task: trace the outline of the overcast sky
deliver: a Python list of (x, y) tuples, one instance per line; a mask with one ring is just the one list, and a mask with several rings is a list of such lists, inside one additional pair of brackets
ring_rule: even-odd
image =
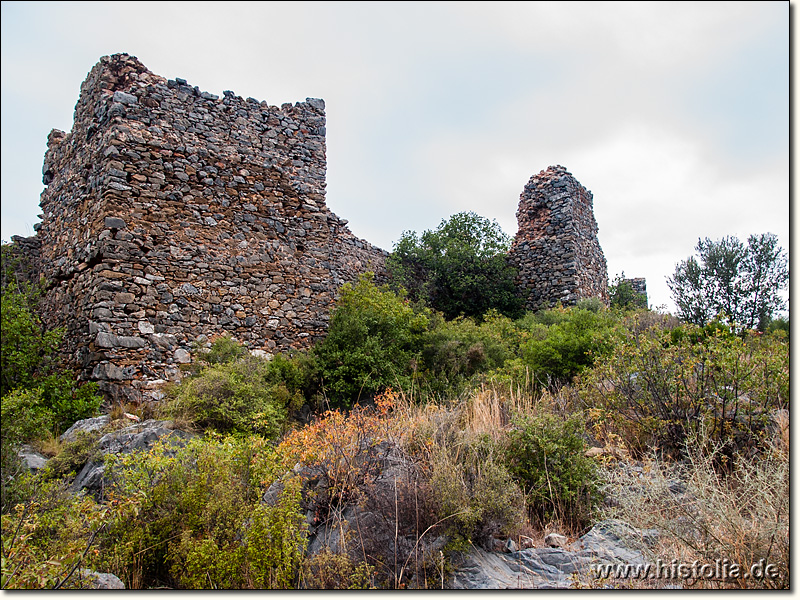
[(311, 3), (250, 3), (2, 2), (2, 239), (31, 234), (38, 219), (42, 161), (51, 128), (69, 131), (82, 80), (102, 55), (124, 52), (137, 56), (152, 72), (168, 78), (180, 77), (216, 95), (227, 89), (274, 105), (323, 97), (327, 111), (328, 205), (358, 236), (390, 251), (404, 230), (429, 230), (454, 213), (469, 210), (498, 221), (508, 234), (515, 235), (518, 199), (528, 178), (551, 165), (562, 164), (594, 195), (594, 210), (610, 275), (646, 276), (651, 305), (673, 307), (665, 281), (677, 263), (692, 254), (698, 239), (775, 232), (785, 250), (789, 250), (789, 4), (785, 2), (721, 3)]

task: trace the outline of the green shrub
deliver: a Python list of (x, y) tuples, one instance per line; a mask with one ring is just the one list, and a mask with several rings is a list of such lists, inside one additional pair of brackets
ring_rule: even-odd
[(2, 427), (0, 427), (0, 464), (2, 468), (2, 511), (3, 515), (15, 504), (20, 501), (20, 494), (18, 476), (22, 473), (24, 468), (17, 454), (20, 444), (33, 438), (45, 436), (52, 427), (54, 418), (51, 410), (45, 405), (41, 388), (34, 388), (29, 390), (19, 389), (13, 391), (2, 397)]
[(767, 327), (767, 333), (774, 334), (778, 332), (782, 332), (788, 339), (790, 332), (790, 322), (788, 317), (779, 317), (772, 320)]
[(285, 481), (285, 490), (274, 507), (260, 506), (261, 497), (273, 480), (287, 468), (276, 460), (274, 448), (262, 438), (254, 436), (236, 438), (212, 436), (206, 439), (195, 438), (178, 451), (161, 442), (147, 452), (107, 459), (106, 472), (111, 481), (111, 498), (140, 498), (139, 517), (128, 523), (108, 528), (102, 537), (100, 567), (121, 577), (129, 588), (161, 586), (198, 588), (287, 587), (296, 575), (306, 536), (303, 515), (299, 507), (299, 484)]
[(61, 480), (46, 481), (34, 476), (29, 476), (28, 496), (15, 506), (13, 511), (2, 516), (3, 557), (2, 562), (2, 588), (7, 589), (44, 589), (57, 587), (68, 589), (84, 587), (75, 565), (91, 569), (97, 567), (99, 539), (105, 529), (120, 526), (131, 521), (136, 513), (137, 501), (119, 500), (112, 504), (98, 504), (89, 496), (72, 494)]
[(361, 398), (368, 398), (389, 387), (410, 388), (421, 338), (428, 325), (428, 316), (415, 312), (408, 302), (386, 287), (379, 288), (372, 282), (372, 274), (361, 276), (356, 284), (345, 284), (341, 290), (341, 295), (332, 314), (328, 333), (325, 339), (314, 347), (313, 353), (318, 363), (324, 390), (332, 405), (348, 407)]
[(444, 396), (457, 396), (463, 389), (465, 384), (475, 375), (499, 368), (516, 355), (520, 340), (520, 333), (514, 328), (510, 319), (501, 315), (495, 311), (490, 311), (479, 325), (469, 318), (458, 318), (447, 322), (438, 314), (432, 318), (430, 330), (424, 335), (421, 346), (421, 371), (418, 383), (428, 391)]
[(543, 525), (554, 519), (579, 530), (588, 523), (592, 512), (600, 498), (597, 473), (594, 462), (584, 456), (586, 445), (584, 439), (585, 431), (582, 419), (578, 414), (565, 419), (555, 415), (545, 413), (537, 416), (518, 418), (514, 429), (509, 432), (505, 456), (509, 470), (525, 491), (531, 515)]
[(586, 310), (593, 313), (599, 313), (607, 308), (603, 301), (597, 297), (591, 297), (589, 298), (584, 298), (576, 302), (575, 308), (582, 310)]
[(247, 556), (250, 576), (254, 587), (262, 589), (286, 589), (292, 586), (305, 553), (307, 540), (307, 528), (303, 512), (300, 506), (302, 482), (296, 477), (283, 480), (284, 487), (277, 503), (273, 506), (259, 504), (252, 513), (252, 520), (246, 535)]
[(425, 231), (418, 238), (416, 232), (404, 232), (386, 263), (395, 285), (407, 290), (411, 298), (443, 313), (449, 320), (461, 315), (479, 318), (492, 308), (511, 317), (517, 317), (523, 310), (523, 303), (514, 284), (516, 269), (508, 263), (507, 254), (511, 241), (498, 224), (471, 212), (461, 212), (443, 221), (435, 231)]
[(629, 280), (625, 279), (624, 271), (621, 275), (617, 275), (611, 285), (609, 285), (609, 292), (610, 306), (617, 309), (624, 310), (647, 309), (647, 296), (636, 292)]
[(581, 385), (581, 395), (599, 427), (620, 436), (630, 450), (640, 453), (656, 447), (668, 454), (679, 456), (684, 452), (686, 438), (703, 428), (710, 440), (722, 447), (720, 455), (732, 458), (735, 452), (758, 452), (772, 410), (789, 407), (789, 346), (785, 340), (767, 335), (750, 334), (743, 339), (731, 333), (730, 326), (712, 323), (703, 327), (691, 325), (667, 329), (656, 323), (647, 328), (630, 327), (623, 342), (586, 374)]
[(48, 461), (43, 474), (47, 479), (59, 479), (75, 473), (81, 467), (94, 458), (97, 452), (97, 442), (100, 437), (100, 432), (80, 432), (74, 440), (63, 444), (59, 452)]
[(14, 389), (2, 398), (2, 427), (0, 431), (1, 456), (0, 461), (0, 487), (2, 491), (2, 512), (5, 514), (12, 504), (19, 500), (19, 491), (16, 480), (21, 471), (22, 466), (17, 456), (17, 452), (22, 444), (46, 437), (63, 430), (77, 420), (94, 415), (100, 403), (100, 398), (94, 394), (95, 384), (86, 384), (80, 387), (66, 374), (48, 376), (41, 380), (36, 387)]
[(434, 492), (439, 505), (439, 519), (447, 519), (449, 532), (455, 538), (487, 545), (492, 537), (509, 536), (524, 520), (524, 499), (522, 493), (500, 457), (496, 455), (494, 445), (486, 436), (470, 441), (462, 435), (457, 443), (439, 446), (439, 451), (433, 460), (431, 471), (431, 488)]
[(0, 394), (4, 396), (13, 389), (20, 387), (32, 387), (40, 376), (49, 374), (52, 370), (53, 356), (62, 342), (63, 330), (46, 331), (35, 310), (40, 293), (38, 288), (25, 287), (21, 289), (12, 284), (2, 290), (2, 300), (0, 306), (2, 336), (0, 336), (0, 364), (2, 375), (0, 379)]
[(172, 392), (174, 396), (167, 403), (164, 410), (168, 416), (184, 420), (202, 429), (210, 428), (222, 432), (258, 433), (270, 437), (276, 437), (285, 427), (287, 410), (301, 406), (304, 400), (299, 392), (288, 388), (282, 374), (291, 369), (283, 357), (269, 360), (247, 355), (229, 362), (219, 362), (202, 367), (196, 374), (183, 380)]
[(322, 551), (304, 561), (301, 579), (302, 587), (306, 589), (375, 589), (375, 568), (365, 562), (357, 562), (345, 553), (333, 553), (325, 546)]
[(248, 351), (246, 347), (235, 340), (230, 335), (226, 334), (217, 338), (212, 344), (208, 352), (200, 353), (200, 359), (204, 362), (211, 365), (233, 362), (247, 355)]
[(602, 310), (596, 312), (578, 307), (567, 309), (552, 309), (527, 318), (520, 325), (527, 326), (529, 336), (522, 346), (522, 354), (524, 361), (532, 370), (539, 382), (560, 384), (567, 383), (576, 375), (592, 365), (596, 358), (610, 352), (614, 345), (615, 319), (608, 311)]
[[(58, 370), (55, 355), (62, 341), (62, 330), (47, 331), (35, 311), (36, 303), (40, 294), (39, 288), (17, 288), (13, 283), (2, 291), (2, 332), (0, 348), (0, 365), (2, 369), (0, 388), (3, 398), (3, 446), (16, 444), (44, 434), (42, 426), (55, 432), (63, 431), (77, 420), (95, 415), (102, 399), (96, 393), (96, 383), (78, 385), (71, 373)], [(10, 397), (6, 408), (6, 396), (12, 394), (25, 394), (30, 407), (26, 409), (17, 401), (21, 396)]]
[(54, 433), (59, 433), (64, 431), (79, 420), (96, 416), (103, 399), (97, 392), (98, 388), (96, 382), (87, 382), (80, 384), (67, 372), (61, 372), (44, 378), (39, 383), (46, 403), (52, 411), (54, 418)]
[(43, 436), (53, 427), (54, 417), (52, 410), (45, 403), (43, 390), (37, 387), (29, 389), (16, 389), (3, 397), (1, 406), (2, 414), (2, 428), (0, 428), (3, 450), (9, 449), (20, 442)]

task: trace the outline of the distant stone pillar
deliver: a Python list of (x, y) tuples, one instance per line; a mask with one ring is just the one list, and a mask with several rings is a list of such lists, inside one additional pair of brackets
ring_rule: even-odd
[(608, 281), (606, 261), (597, 237), (598, 228), (593, 212), (593, 196), (562, 166), (552, 166), (536, 175), (532, 176), (522, 192), (517, 213), (518, 231), (509, 254), (510, 261), (519, 269), (517, 282), (529, 310), (548, 309), (560, 302), (563, 306), (573, 305), (583, 298), (598, 297), (608, 305)]
[(646, 283), (646, 278), (631, 278), (622, 280), (628, 283), (635, 294), (640, 297), (640, 299), (637, 304), (644, 308), (648, 308), (648, 303)]

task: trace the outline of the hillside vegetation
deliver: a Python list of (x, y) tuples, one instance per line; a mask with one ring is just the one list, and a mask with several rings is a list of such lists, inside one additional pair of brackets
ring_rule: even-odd
[[(262, 359), (226, 335), (198, 347), (181, 383), (171, 385), (161, 403), (104, 407), (111, 417), (106, 429), (63, 442), (57, 436), (76, 420), (96, 414), (101, 405), (90, 383), (80, 386), (53, 365), (60, 332), (45, 332), (35, 314), (35, 292), (10, 285), (3, 290), (2, 393), (2, 587), (80, 587), (73, 575), (80, 569), (114, 573), (130, 588), (437, 588), (446, 585), (455, 555), (477, 545), (490, 550), (506, 540), (539, 540), (554, 530), (576, 538), (600, 518), (616, 516), (635, 526), (663, 532), (654, 559), (712, 562), (722, 558), (748, 565), (764, 560), (777, 568), (777, 578), (682, 582), (687, 587), (789, 587), (788, 482), (789, 339), (781, 320), (762, 332), (739, 328), (722, 316), (701, 326), (640, 307), (628, 289), (612, 290), (611, 298), (628, 299), (609, 308), (594, 299), (520, 316), (501, 294), (503, 304), (470, 316), (447, 314), (430, 307), (416, 271), (418, 296), (409, 300), (401, 284), (378, 286), (369, 274), (342, 288), (326, 338), (308, 351)], [(98, 436), (148, 418), (169, 419), (174, 428), (198, 434), (179, 446), (165, 440), (142, 452), (106, 456), (103, 490), (90, 495), (69, 489), (78, 469), (97, 453)], [(372, 527), (347, 532), (336, 550), (309, 551), (309, 529), (327, 526), (349, 506), (381, 516)], [(52, 459), (34, 473), (23, 467), (16, 453), (24, 442)], [(664, 491), (677, 480), (691, 496), (691, 510)], [(624, 492), (641, 485), (644, 472), (649, 483), (638, 494)], [(415, 238), (407, 235), (403, 246), (411, 256)]]

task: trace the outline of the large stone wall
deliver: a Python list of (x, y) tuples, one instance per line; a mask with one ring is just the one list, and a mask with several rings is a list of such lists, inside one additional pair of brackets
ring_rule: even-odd
[[(108, 395), (138, 400), (165, 381), (180, 378), (179, 365), (190, 361), (193, 347), (227, 331), (254, 351), (268, 353), (308, 347), (326, 332), (331, 308), (341, 285), (367, 270), (385, 276), (386, 252), (355, 237), (325, 203), (326, 170), (324, 101), (315, 99), (279, 107), (224, 91), (222, 99), (178, 79), (167, 80), (148, 71), (136, 58), (122, 54), (102, 58), (82, 85), (71, 132), (51, 131), (43, 168), (42, 218), (34, 238), (13, 238), (21, 261), (14, 276), (44, 275), (50, 286), (41, 306), (49, 327), (65, 327), (65, 356), (85, 380), (97, 380)], [(520, 269), (518, 283), (532, 310), (595, 296), (607, 302), (606, 263), (598, 242), (591, 194), (559, 165), (532, 177), (523, 191), (517, 214), (519, 228), (508, 259)]]
[(330, 308), (340, 285), (367, 270), (382, 272), (387, 253), (357, 238), (325, 205), (325, 103), (317, 98), (279, 107), (225, 91), (221, 99), (179, 79), (167, 80), (148, 71), (136, 58), (124, 54), (101, 58), (82, 85), (71, 133), (51, 132), (43, 167), (42, 220), (37, 231), (40, 247), (39, 270), (53, 284), (43, 303), (48, 324), (66, 327), (67, 354), (84, 379), (98, 379), (109, 394), (124, 388), (135, 397), (158, 381), (178, 378), (178, 364), (188, 362), (192, 344), (227, 331), (254, 350), (269, 352), (306, 347), (326, 331)]
[(530, 178), (521, 195), (517, 212), (518, 228), (510, 253), (510, 260), (519, 270), (517, 283), (526, 301), (526, 307), (531, 310), (549, 308), (560, 302), (563, 306), (573, 305), (580, 299), (597, 297), (608, 304), (608, 282), (606, 261), (597, 238), (598, 227), (593, 212), (593, 196), (562, 166), (552, 166)]

